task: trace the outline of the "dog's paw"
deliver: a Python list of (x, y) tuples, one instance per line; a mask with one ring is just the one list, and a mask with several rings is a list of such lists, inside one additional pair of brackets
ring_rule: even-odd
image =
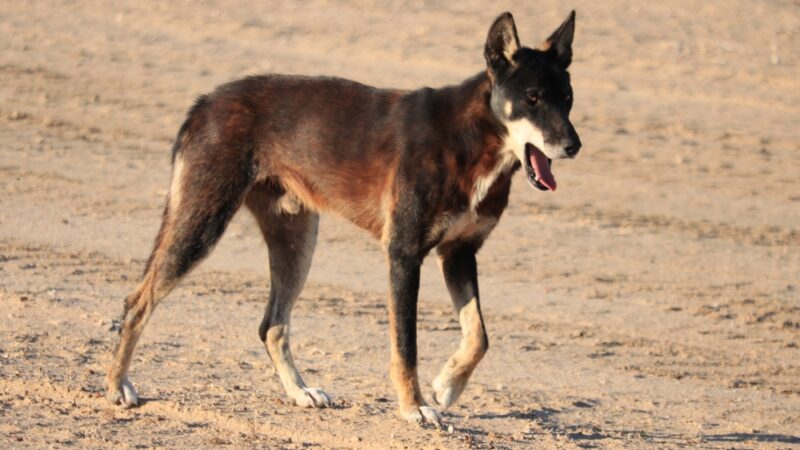
[(302, 388), (302, 393), (294, 398), (295, 402), (298, 406), (313, 408), (324, 408), (331, 407), (332, 403), (330, 396), (321, 389), (317, 388)]
[(435, 404), (443, 409), (447, 408), (455, 402), (463, 391), (466, 383), (460, 383), (454, 380), (438, 376), (432, 384), (433, 390), (434, 388), (433, 400)]
[(106, 397), (108, 401), (115, 405), (119, 405), (125, 408), (129, 408), (138, 405), (139, 402), (138, 395), (134, 386), (127, 377), (123, 377), (118, 386), (109, 386)]
[(440, 430), (442, 426), (442, 419), (440, 414), (433, 408), (429, 406), (420, 406), (400, 414), (409, 422), (421, 425), (431, 425)]

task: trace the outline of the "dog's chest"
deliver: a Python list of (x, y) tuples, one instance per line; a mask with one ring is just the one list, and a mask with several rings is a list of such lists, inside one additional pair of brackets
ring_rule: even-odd
[(460, 213), (454, 214), (449, 214), (442, 218), (437, 225), (438, 233), (441, 237), (439, 244), (456, 241), (464, 241), (483, 240), (491, 231), (497, 225), (498, 217), (478, 215), (473, 210)]
[(494, 166), (488, 171), (482, 174), (477, 177), (472, 191), (470, 194), (470, 209), (475, 210), (482, 201), (486, 198), (495, 182), (504, 174), (509, 172), (516, 161), (516, 157), (512, 151), (504, 147), (500, 152), (500, 156)]

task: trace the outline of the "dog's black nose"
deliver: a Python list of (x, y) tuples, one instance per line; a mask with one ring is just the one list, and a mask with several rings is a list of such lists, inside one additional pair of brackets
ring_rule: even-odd
[(572, 157), (576, 155), (579, 151), (581, 147), (581, 145), (580, 141), (574, 141), (574, 142), (568, 145), (564, 148), (565, 153), (569, 156)]

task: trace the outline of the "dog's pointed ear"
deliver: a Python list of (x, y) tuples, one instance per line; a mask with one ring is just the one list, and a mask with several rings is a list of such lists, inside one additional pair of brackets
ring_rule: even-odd
[(485, 47), (484, 54), (490, 75), (495, 78), (514, 65), (513, 58), (514, 53), (520, 48), (519, 40), (513, 18), (509, 12), (505, 12), (498, 17), (494, 22), (489, 31)]
[(551, 52), (555, 57), (558, 62), (564, 69), (568, 68), (572, 60), (572, 43), (574, 34), (576, 13), (573, 9), (566, 19), (559, 27), (542, 45), (540, 49), (546, 51)]

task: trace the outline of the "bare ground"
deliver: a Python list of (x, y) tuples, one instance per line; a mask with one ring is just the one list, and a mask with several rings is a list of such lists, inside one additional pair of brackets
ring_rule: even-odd
[[(239, 2), (233, 5), (211, 0), (170, 2), (6, 2), (0, 5), (0, 350), (0, 446), (4, 448), (81, 447), (468, 448), (783, 448), (800, 446), (800, 150), (797, 132), (800, 104), (800, 6), (792, 1), (693, 2), (673, 0), (645, 4), (633, 1), (508, 3), (464, 2)], [(481, 47), (490, 21), (506, 8), (514, 12), (523, 43), (536, 45), (575, 7), (579, 11), (573, 74), (576, 101), (573, 117), (585, 146), (578, 160), (555, 164), (558, 192), (536, 193), (519, 177), (507, 213), (479, 256), (482, 298), (492, 346), (460, 402), (444, 415), (451, 431), (412, 428), (398, 417), (387, 372), (386, 271), (380, 249), (363, 233), (337, 218), (324, 217), (315, 263), (294, 317), (292, 347), (308, 381), (332, 392), (337, 407), (318, 411), (288, 405), (256, 333), (269, 284), (265, 271), (266, 250), (250, 217), (240, 214), (213, 255), (160, 305), (138, 349), (131, 375), (145, 401), (139, 409), (121, 410), (106, 403), (100, 393), (123, 297), (135, 286), (157, 228), (168, 182), (170, 143), (192, 99), (223, 82), (253, 73), (273, 72), (338, 75), (381, 86), (411, 87), (453, 84), (482, 69)], [(460, 334), (434, 263), (424, 266), (420, 313), (420, 367), (427, 384), (456, 345)]]

